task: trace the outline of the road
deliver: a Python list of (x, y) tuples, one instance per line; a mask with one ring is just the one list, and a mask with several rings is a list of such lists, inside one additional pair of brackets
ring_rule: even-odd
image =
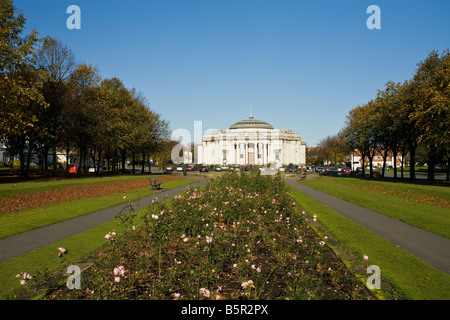
[[(416, 179), (428, 179), (428, 175), (425, 173), (416, 173)], [(445, 181), (446, 177), (446, 175), (444, 174), (435, 174), (435, 180)], [(389, 171), (385, 172), (385, 177), (389, 178), (393, 178), (394, 176), (394, 172), (392, 171)], [(409, 173), (404, 173), (404, 178), (405, 178), (409, 179), (410, 175)], [(397, 177), (401, 178), (401, 173), (399, 170), (397, 173)]]

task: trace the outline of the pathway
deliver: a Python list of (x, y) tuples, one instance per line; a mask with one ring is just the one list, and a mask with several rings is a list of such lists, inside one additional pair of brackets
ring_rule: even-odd
[[(19, 234), (6, 238), (0, 240), (0, 263), (10, 260), (31, 252), (87, 230), (107, 222), (115, 219), (118, 215), (129, 203), (125, 203), (114, 207), (108, 208), (82, 216), (44, 227)], [(192, 188), (204, 184), (207, 180), (200, 180), (189, 185), (162, 191), (151, 196), (132, 202), (133, 208), (138, 210), (150, 205), (153, 199), (157, 201), (172, 197), (183, 192), (188, 187)]]
[(383, 237), (423, 260), (437, 269), (447, 274), (450, 274), (450, 240), (435, 234), (394, 219), (365, 208), (355, 205), (331, 195), (322, 192), (292, 180), (284, 180), (287, 184), (300, 191), (337, 212)]

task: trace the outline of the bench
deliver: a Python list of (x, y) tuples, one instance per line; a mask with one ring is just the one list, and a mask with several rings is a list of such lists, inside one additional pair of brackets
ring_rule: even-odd
[(300, 177), (300, 180), (306, 180), (306, 176), (304, 175)]
[(150, 185), (152, 190), (159, 190), (161, 187), (162, 182), (161, 184), (161, 182), (157, 182), (157, 178), (151, 178), (150, 181)]

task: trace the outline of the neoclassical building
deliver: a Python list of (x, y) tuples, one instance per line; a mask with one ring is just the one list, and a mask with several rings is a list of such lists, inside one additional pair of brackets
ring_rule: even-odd
[(234, 124), (227, 130), (215, 130), (208, 134), (203, 135), (202, 140), (198, 142), (197, 149), (198, 163), (205, 165), (253, 165), (266, 166), (269, 164), (273, 166), (277, 166), (292, 164), (300, 166), (304, 166), (306, 162), (306, 142), (300, 136), (300, 134), (294, 133), (290, 130), (273, 129), (273, 126), (264, 121), (256, 119), (251, 116), (247, 119), (239, 121)]

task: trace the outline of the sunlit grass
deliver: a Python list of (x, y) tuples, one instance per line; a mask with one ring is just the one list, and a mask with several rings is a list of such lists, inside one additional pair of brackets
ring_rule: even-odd
[(298, 181), (298, 182), (321, 191), (338, 197), (346, 201), (369, 209), (417, 227), (437, 234), (450, 239), (450, 187), (443, 185), (431, 185), (420, 183), (393, 182), (393, 181), (338, 177), (320, 177), (320, 178)]
[[(360, 257), (368, 255), (368, 264), (378, 265), (381, 270), (381, 275), (383, 280), (382, 289), (388, 289), (382, 293), (389, 299), (392, 294), (386, 284), (390, 284), (407, 299), (422, 300), (450, 299), (450, 277), (436, 269), (380, 236), (352, 221), (297, 190), (292, 189), (293, 194), (298, 203), (309, 213), (310, 219), (312, 214), (316, 213), (318, 225), (322, 226), (322, 231), (337, 243), (335, 248), (344, 255)], [(355, 272), (361, 272), (360, 260), (352, 261), (350, 257), (348, 263)]]

